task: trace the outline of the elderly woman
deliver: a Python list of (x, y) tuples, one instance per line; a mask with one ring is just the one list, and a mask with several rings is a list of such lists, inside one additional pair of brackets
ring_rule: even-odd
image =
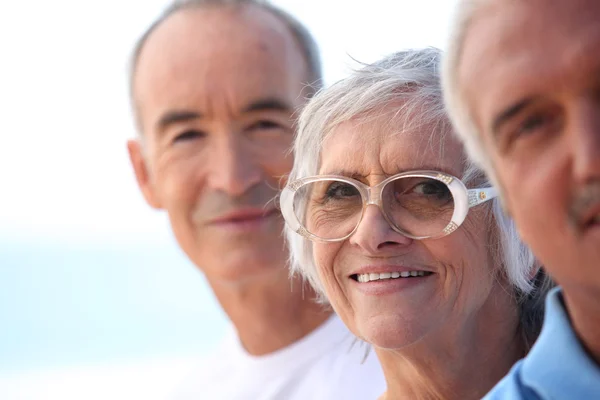
[[(399, 53), (366, 67), (318, 94), (301, 113), (295, 148), (295, 165), (280, 199), (292, 255), (293, 269), (301, 273), (329, 302), (354, 334), (372, 345), (384, 369), (387, 385), (383, 399), (480, 399), (527, 352), (538, 334), (541, 324), (543, 299), (549, 284), (530, 252), (520, 241), (514, 226), (503, 213), (495, 189), (490, 187), (483, 174), (466, 159), (462, 147), (454, 137), (444, 110), (438, 73), (439, 51), (434, 48)], [(365, 382), (348, 382), (352, 385), (369, 385)]]

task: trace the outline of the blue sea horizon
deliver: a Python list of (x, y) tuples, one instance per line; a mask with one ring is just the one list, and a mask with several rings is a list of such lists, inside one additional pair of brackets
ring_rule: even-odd
[(210, 351), (217, 344), (227, 325), (226, 320), (202, 275), (181, 252), (173, 241), (160, 244), (140, 241), (135, 243), (95, 242), (67, 242), (1, 238), (0, 243), (0, 371), (8, 372), (75, 367), (82, 365), (124, 362), (163, 357), (200, 357)]

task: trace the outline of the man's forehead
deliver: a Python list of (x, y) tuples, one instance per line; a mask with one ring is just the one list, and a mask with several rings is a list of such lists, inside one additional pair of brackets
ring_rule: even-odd
[[(458, 80), (471, 109), (489, 110), (493, 107), (506, 106), (513, 101), (511, 94), (518, 92), (525, 86), (531, 93), (545, 85), (554, 84), (543, 77), (552, 75), (556, 66), (578, 44), (573, 42), (572, 33), (579, 31), (586, 26), (597, 26), (600, 15), (600, 2), (593, 0), (572, 0), (566, 1), (542, 0), (517, 1), (513, 0), (496, 0), (477, 12), (467, 30), (458, 71)], [(507, 105), (490, 104), (490, 101), (506, 100)], [(474, 115), (476, 120), (480, 117), (477, 111)], [(477, 121), (480, 128), (482, 121)]]
[[(583, 24), (597, 24), (600, 11), (600, 3), (596, 0), (487, 0), (471, 17), (467, 25), (466, 38), (463, 50), (468, 40), (472, 43), (480, 43), (482, 48), (487, 46), (500, 44), (507, 46), (527, 45), (537, 38), (553, 32), (560, 31), (564, 32), (579, 28)], [(482, 33), (486, 33), (486, 37), (480, 37)], [(526, 31), (528, 35), (521, 35)]]
[(287, 48), (289, 44), (294, 42), (293, 35), (283, 21), (271, 13), (256, 6), (247, 5), (234, 7), (222, 6), (209, 6), (188, 8), (177, 11), (161, 22), (148, 37), (142, 53), (153, 42), (161, 43), (171, 47), (175, 46), (201, 44), (208, 47), (214, 40), (223, 38), (236, 44), (243, 43), (250, 44), (258, 38), (263, 46), (281, 45), (282, 48)]
[(475, 13), (466, 31), (457, 72), (458, 76), (459, 86), (466, 96), (471, 106), (484, 100), (481, 95), (481, 90), (489, 91), (500, 82), (502, 72), (514, 61), (514, 53), (524, 46), (523, 41), (531, 39), (522, 35), (523, 25), (526, 21), (523, 5), (517, 4), (513, 1), (501, 0), (491, 2)]
[[(275, 53), (286, 53), (294, 44), (293, 38), (280, 21), (261, 10), (244, 11), (235, 9), (209, 8), (200, 8), (178, 11), (160, 24), (149, 36), (139, 55), (138, 68), (149, 60), (154, 61), (161, 60), (179, 62), (188, 60), (197, 61), (207, 61), (224, 58), (229, 55), (241, 52), (245, 49), (249, 50), (246, 55), (256, 53), (255, 57), (267, 57)], [(158, 65), (169, 65), (167, 62)], [(223, 48), (223, 42), (228, 45)]]
[(245, 6), (236, 8), (226, 7), (206, 7), (186, 9), (178, 11), (159, 24), (148, 37), (139, 54), (138, 68), (158, 66), (167, 66), (185, 63), (209, 64), (213, 65), (217, 62), (238, 54), (251, 58), (248, 62), (264, 59), (268, 61), (280, 60), (282, 65), (293, 57), (301, 57), (300, 50), (288, 28), (275, 16), (257, 7)]
[(243, 104), (264, 97), (289, 97), (291, 92), (295, 98), (305, 76), (303, 60), (291, 34), (280, 20), (259, 8), (237, 9), (210, 7), (180, 11), (165, 20), (148, 38), (140, 54), (134, 80), (134, 97), (139, 107), (144, 107), (148, 101), (167, 103), (171, 106), (186, 107), (190, 103), (197, 104), (215, 93), (224, 96), (233, 95), (237, 98), (241, 94), (249, 99), (235, 99)]

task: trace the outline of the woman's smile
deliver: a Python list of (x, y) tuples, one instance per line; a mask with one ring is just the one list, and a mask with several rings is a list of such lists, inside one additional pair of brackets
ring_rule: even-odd
[(357, 269), (350, 274), (347, 279), (350, 290), (357, 291), (366, 295), (379, 296), (387, 295), (396, 293), (417, 287), (428, 282), (434, 273), (429, 269), (417, 266), (412, 267), (400, 265), (366, 265)]

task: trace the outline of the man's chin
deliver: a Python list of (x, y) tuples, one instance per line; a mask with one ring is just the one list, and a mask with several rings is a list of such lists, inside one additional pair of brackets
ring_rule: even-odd
[(226, 266), (218, 271), (211, 271), (205, 270), (203, 271), (208, 281), (213, 283), (237, 285), (242, 284), (263, 283), (288, 279), (288, 273), (285, 269), (285, 267), (267, 266), (263, 265), (261, 266), (257, 265), (245, 268), (237, 266)]
[(264, 276), (284, 274), (288, 274), (286, 263), (287, 254), (283, 250), (283, 244), (282, 243), (277, 246), (272, 245), (268, 247), (240, 245), (238, 246), (228, 246), (216, 257), (202, 257), (197, 261), (203, 261), (196, 263), (209, 279), (213, 278), (220, 280), (234, 281), (245, 280)]

